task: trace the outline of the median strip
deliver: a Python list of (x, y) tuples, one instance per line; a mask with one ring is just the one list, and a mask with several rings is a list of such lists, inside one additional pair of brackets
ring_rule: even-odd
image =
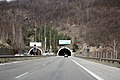
[(105, 80), (103, 79), (94, 73), (89, 70), (83, 66), (79, 64), (79, 63), (74, 60), (70, 58), (69, 59), (71, 60), (76, 64), (87, 72), (98, 80)]
[(52, 57), (50, 56), (0, 56), (0, 64), (5, 63), (9, 63), (18, 61), (22, 61), (35, 59), (39, 59), (48, 57)]

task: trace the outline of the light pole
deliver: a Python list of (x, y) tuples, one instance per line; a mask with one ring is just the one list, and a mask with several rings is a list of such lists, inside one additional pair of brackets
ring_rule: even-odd
[(35, 33), (34, 38), (35, 43), (36, 41), (36, 33), (37, 29), (35, 27), (34, 29)]
[(57, 41), (56, 39), (57, 35), (55, 35), (53, 36), (54, 44), (54, 53), (56, 49), (55, 47), (58, 45), (56, 45)]
[(37, 38), (36, 34), (37, 36), (36, 31), (37, 31), (36, 27), (37, 25), (35, 20), (35, 25), (34, 32), (35, 30), (35, 34), (34, 38), (35, 36), (34, 40), (36, 43), (36, 36)]
[(41, 31), (39, 29), (39, 42), (41, 42)]
[(52, 20), (50, 23), (50, 28), (51, 26), (50, 31), (50, 52), (52, 52), (52, 48), (51, 41), (51, 34), (52, 24)]
[(50, 52), (52, 52), (52, 48), (51, 41), (51, 29), (50, 31)]
[(46, 22), (45, 25), (44, 33), (45, 41), (45, 52), (46, 50), (46, 39), (47, 41), (46, 34)]

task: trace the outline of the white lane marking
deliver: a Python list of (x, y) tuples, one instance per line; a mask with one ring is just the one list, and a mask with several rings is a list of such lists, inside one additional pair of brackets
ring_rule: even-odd
[(53, 60), (49, 61), (49, 62), (42, 65), (42, 67), (44, 67), (48, 64), (53, 62)]
[(24, 76), (28, 74), (30, 72), (26, 72), (26, 73), (20, 75), (14, 78), (18, 78), (17, 79)]
[(44, 67), (48, 64), (43, 64), (42, 67)]
[(89, 70), (83, 66), (79, 64), (79, 63), (74, 60), (70, 58), (69, 59), (71, 60), (80, 67), (86, 71), (91, 75), (97, 79), (98, 80), (105, 80), (103, 79), (94, 73)]

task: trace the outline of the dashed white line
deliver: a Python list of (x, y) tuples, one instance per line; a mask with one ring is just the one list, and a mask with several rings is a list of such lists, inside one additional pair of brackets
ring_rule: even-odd
[(17, 79), (22, 77), (28, 74), (30, 72), (26, 72), (26, 73), (20, 75), (14, 78), (18, 78)]
[(42, 67), (44, 67), (48, 64), (43, 64)]
[(47, 63), (42, 65), (42, 67), (44, 67), (48, 64), (52, 62), (54, 60), (52, 60)]
[(89, 70), (83, 66), (79, 64), (79, 63), (74, 60), (70, 58), (69, 59), (71, 60), (80, 67), (86, 71), (98, 80), (105, 80), (103, 79), (94, 73)]

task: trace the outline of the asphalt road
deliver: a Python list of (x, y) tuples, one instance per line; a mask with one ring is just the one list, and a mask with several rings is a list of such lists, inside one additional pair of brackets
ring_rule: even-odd
[(27, 61), (11, 63), (11, 64), (0, 65), (0, 80), (97, 80), (96, 78), (92, 76), (92, 75), (82, 68), (76, 63), (72, 60), (70, 58), (58, 57), (51, 57), (49, 58), (41, 59), (37, 60)]

